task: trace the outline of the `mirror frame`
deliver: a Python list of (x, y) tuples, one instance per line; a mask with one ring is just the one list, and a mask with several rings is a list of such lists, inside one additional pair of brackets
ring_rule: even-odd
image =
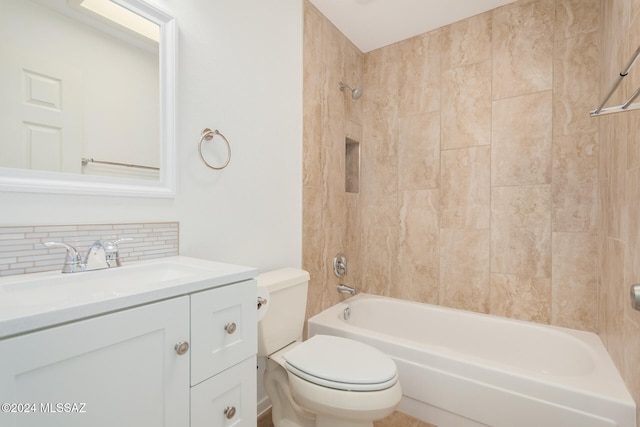
[(176, 191), (176, 120), (175, 107), (176, 97), (177, 31), (175, 18), (160, 9), (141, 0), (110, 0), (124, 7), (159, 25), (160, 29), (159, 57), (160, 123), (160, 176), (158, 181), (154, 180), (133, 179), (55, 172), (0, 167), (0, 191), (121, 196), (174, 198)]

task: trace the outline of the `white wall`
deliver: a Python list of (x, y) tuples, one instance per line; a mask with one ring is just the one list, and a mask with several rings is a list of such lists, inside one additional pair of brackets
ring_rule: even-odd
[[(262, 270), (301, 265), (302, 107), (302, 0), (193, 0), (189, 1), (153, 0), (152, 2), (176, 17), (179, 29), (177, 118), (178, 192), (176, 199), (122, 198), (0, 192), (0, 225), (99, 223), (106, 222), (180, 221), (180, 254), (254, 266)], [(206, 127), (220, 130), (230, 140), (233, 155), (229, 166), (224, 171), (214, 171), (205, 167), (198, 158), (197, 145), (201, 130)]]

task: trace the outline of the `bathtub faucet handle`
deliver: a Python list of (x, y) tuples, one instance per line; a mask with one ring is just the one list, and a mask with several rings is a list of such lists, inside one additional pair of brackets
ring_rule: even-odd
[(342, 253), (338, 253), (333, 260), (333, 265), (334, 273), (336, 277), (342, 277), (346, 276), (347, 272), (347, 260), (346, 256)]
[(339, 284), (337, 287), (337, 291), (340, 293), (347, 293), (351, 295), (355, 295), (356, 293), (356, 291), (354, 287), (351, 287), (343, 284)]

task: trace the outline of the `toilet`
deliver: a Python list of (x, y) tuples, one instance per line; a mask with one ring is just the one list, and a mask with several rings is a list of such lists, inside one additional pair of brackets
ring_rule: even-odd
[(268, 307), (258, 325), (258, 355), (268, 357), (264, 377), (264, 387), (271, 400), (274, 427), (373, 427), (373, 421), (390, 415), (400, 401), (402, 394), (395, 363), (389, 356), (366, 344), (337, 336), (316, 335), (303, 342), (302, 337), (306, 308), (309, 274), (302, 269), (287, 268), (260, 274), (257, 279), (260, 294), (266, 295)]

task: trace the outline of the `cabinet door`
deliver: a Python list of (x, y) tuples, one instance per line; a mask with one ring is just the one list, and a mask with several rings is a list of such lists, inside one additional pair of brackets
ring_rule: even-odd
[(257, 287), (255, 279), (197, 293), (191, 295), (191, 385), (197, 384), (249, 357), (257, 353)]
[(0, 426), (9, 427), (79, 427), (148, 426), (185, 427), (189, 421), (189, 353), (179, 356), (173, 348), (178, 341), (188, 341), (189, 323), (189, 300), (186, 296), (48, 329), (0, 341), (0, 403), (8, 402), (16, 406), (10, 407), (5, 406), (0, 414)]
[(256, 357), (252, 356), (244, 361), (222, 372), (216, 376), (195, 386), (191, 390), (191, 427), (255, 427), (257, 416), (257, 404)]

